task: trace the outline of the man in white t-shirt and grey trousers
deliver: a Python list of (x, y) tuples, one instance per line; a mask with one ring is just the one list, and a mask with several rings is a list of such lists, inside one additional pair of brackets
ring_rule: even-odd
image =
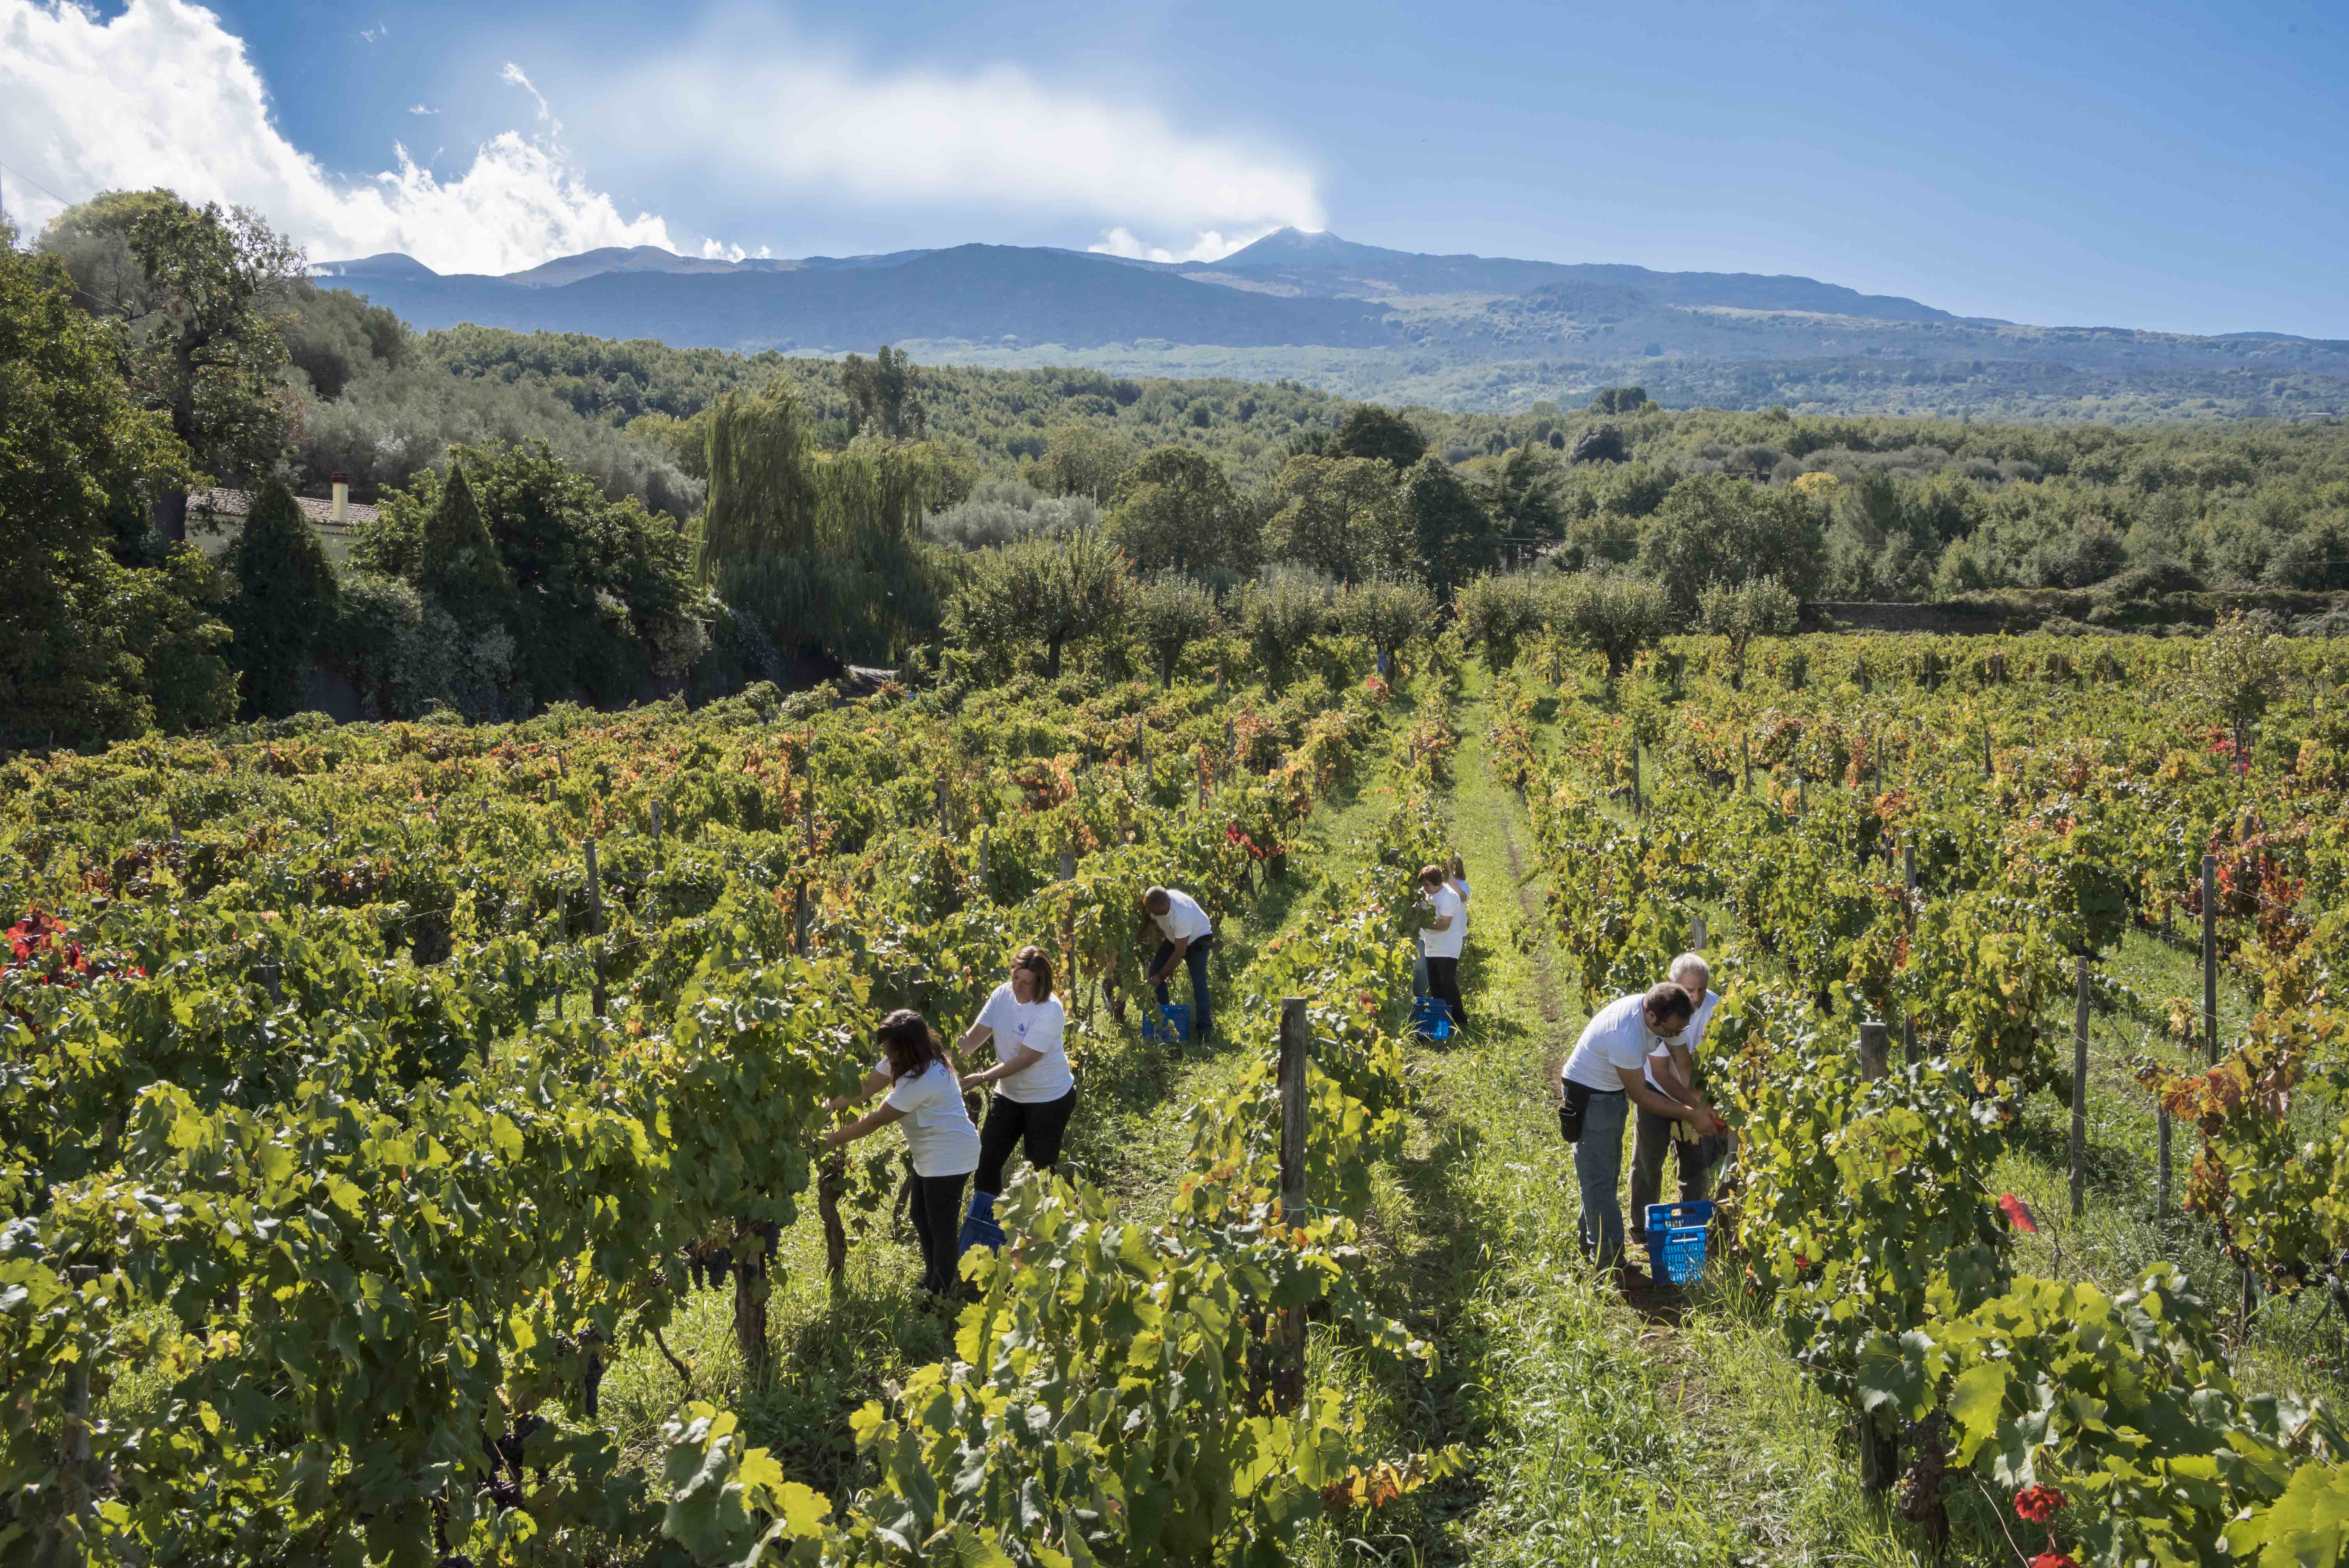
[[(1630, 1237), (1645, 1247), (1647, 1207), (1661, 1201), (1663, 1171), (1668, 1153), (1677, 1156), (1680, 1202), (1701, 1200), (1708, 1195), (1711, 1170), (1725, 1151), (1719, 1137), (1699, 1137), (1691, 1123), (1671, 1119), (1642, 1106), (1636, 1110), (1633, 1139), (1630, 1227)], [(1694, 1088), (1693, 1055), (1722, 997), (1710, 987), (1710, 966), (1702, 956), (1691, 951), (1673, 959), (1669, 978), (1689, 994), (1695, 1010), (1682, 1033), (1659, 1043), (1649, 1052), (1644, 1077), (1648, 1087), (1690, 1108), (1712, 1109)]]
[(1645, 1075), (1648, 1056), (1658, 1045), (1683, 1033), (1692, 1019), (1694, 1006), (1687, 991), (1668, 982), (1607, 1004), (1588, 1023), (1563, 1070), (1561, 1130), (1575, 1146), (1575, 1164), (1581, 1198), (1580, 1237), (1586, 1254), (1595, 1253), (1603, 1264), (1620, 1265), (1626, 1240), (1620, 1196), (1623, 1135), (1632, 1105), (1669, 1119), (1689, 1121), (1700, 1135), (1717, 1134), (1720, 1126), (1708, 1109), (1685, 1104), (1648, 1086)]
[(1187, 893), (1154, 885), (1144, 892), (1145, 933), (1154, 924), (1163, 939), (1146, 975), (1162, 1008), (1169, 1003), (1168, 978), (1177, 962), (1188, 966), (1192, 993), (1191, 1039), (1204, 1044), (1212, 1038), (1212, 1020), (1207, 966), (1214, 936), (1212, 923), (1200, 904)]

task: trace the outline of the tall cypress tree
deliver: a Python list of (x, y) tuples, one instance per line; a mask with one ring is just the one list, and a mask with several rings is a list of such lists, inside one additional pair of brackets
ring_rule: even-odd
[(436, 599), (460, 625), (473, 631), (505, 618), (513, 607), (514, 587), (461, 467), (452, 463), (437, 507), (425, 528), (418, 585)]
[(318, 641), (329, 624), (336, 593), (336, 578), (318, 540), (286, 486), (272, 479), (256, 492), (232, 560), (236, 589), (227, 613), (232, 632), (231, 662), (241, 676), (243, 713), (249, 717), (282, 717), (297, 708)]

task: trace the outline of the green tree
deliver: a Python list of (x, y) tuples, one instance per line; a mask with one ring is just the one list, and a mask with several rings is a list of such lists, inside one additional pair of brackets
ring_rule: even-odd
[(1603, 387), (1592, 397), (1588, 407), (1595, 411), (1611, 414), (1635, 414), (1643, 411), (1649, 405), (1649, 399), (1644, 388), (1637, 386)]
[(1071, 642), (1104, 634), (1115, 625), (1127, 601), (1126, 560), (1095, 530), (1062, 538), (1037, 538), (978, 552), (968, 558), (968, 575), (950, 601), (947, 614), (950, 636), (968, 648), (1031, 642), (1044, 646), (1048, 677), (1059, 678), (1064, 649)]
[(1186, 447), (1169, 447), (1149, 453), (1121, 476), (1112, 490), (1105, 526), (1137, 570), (1220, 571), (1243, 572), (1253, 568), (1258, 557), (1259, 542), (1254, 520), (1220, 468), (1206, 455)]
[(1497, 542), (1493, 521), (1454, 470), (1436, 456), (1420, 458), (1403, 475), (1401, 492), (1417, 561), (1424, 578), (1438, 593), (1446, 595), (1479, 573), (1489, 572), (1497, 562)]
[(1483, 650), (1488, 667), (1497, 673), (1513, 665), (1522, 640), (1543, 628), (1549, 604), (1541, 583), (1528, 573), (1482, 575), (1466, 583), (1456, 596), (1455, 610), (1464, 638)]
[(2198, 648), (2189, 681), (2191, 692), (2215, 717), (2229, 727), (2239, 756), (2249, 754), (2252, 728), (2282, 687), (2288, 661), (2284, 639), (2277, 634), (2271, 619), (2261, 613), (2237, 613), (2223, 617)]
[(1241, 585), (1236, 599), (1234, 621), (1273, 687), (1286, 685), (1294, 658), (1329, 626), (1332, 594), (1330, 584), (1311, 573), (1271, 568), (1258, 579)]
[(1344, 631), (1369, 643), (1378, 658), (1381, 673), (1391, 675), (1395, 658), (1410, 643), (1434, 634), (1436, 612), (1434, 597), (1422, 582), (1404, 578), (1371, 578), (1351, 583), (1341, 592), (1335, 604), (1336, 620)]
[(1657, 643), (1671, 624), (1672, 612), (1665, 589), (1654, 581), (1625, 573), (1587, 571), (1561, 578), (1553, 592), (1553, 624), (1562, 632), (1606, 657), (1610, 679), (1621, 677), (1640, 650)]
[(851, 435), (869, 431), (889, 440), (918, 439), (926, 428), (926, 414), (919, 396), (917, 377), (905, 353), (883, 344), (873, 361), (853, 353), (846, 356), (840, 371), (840, 387), (848, 402)]
[(336, 583), (316, 534), (285, 484), (273, 479), (257, 490), (230, 561), (235, 589), (226, 616), (233, 636), (229, 658), (241, 677), (243, 711), (247, 717), (280, 717), (296, 711), (318, 646), (335, 619)]
[(481, 513), (461, 464), (452, 463), (422, 534), (418, 568), (414, 579), (419, 588), (439, 602), (461, 626), (475, 630), (514, 614), (515, 585)]
[(1641, 535), (1638, 559), (1641, 569), (1662, 584), (1676, 613), (1693, 617), (1702, 589), (1716, 581), (1734, 584), (1764, 573), (1775, 575), (1787, 590), (1805, 599), (1816, 594), (1826, 564), (1824, 503), (1789, 489), (1767, 488), (1715, 473), (1686, 477), (1671, 488)]
[(1319, 455), (1333, 459), (1352, 458), (1373, 459), (1384, 461), (1399, 473), (1409, 469), (1424, 456), (1429, 443), (1416, 426), (1403, 417), (1374, 404), (1357, 405), (1345, 415)]
[[(62, 259), (77, 283), (77, 298), (90, 313), (119, 323), (123, 377), (143, 406), (164, 412), (199, 470), (235, 483), (266, 471), (286, 449), (293, 407), (276, 374), (288, 356), (276, 317), (288, 304), (302, 267), (301, 252), (249, 210), (191, 206), (166, 190), (107, 193), (64, 211), (42, 234), (41, 249)], [(153, 499), (154, 527), (168, 540), (185, 539), (187, 490), (168, 484)]]
[(1557, 469), (1551, 459), (1528, 442), (1514, 448), (1485, 481), (1480, 498), (1502, 534), (1515, 540), (1546, 542), (1561, 537), (1564, 521), (1557, 491)]
[(1731, 655), (1733, 689), (1743, 690), (1748, 649), (1755, 637), (1790, 634), (1795, 628), (1799, 616), (1800, 602), (1773, 576), (1764, 576), (1735, 584), (1715, 583), (1700, 593), (1699, 620), (1703, 632), (1727, 639)]
[(887, 661), (934, 634), (938, 625), (940, 580), (919, 537), (922, 517), (968, 478), (925, 452), (924, 445), (858, 445), (840, 454), (816, 453), (800, 400), (781, 378), (764, 394), (725, 393), (709, 409), (708, 463), (710, 486), (700, 551), (700, 574), (724, 602), (747, 613), (782, 649), (821, 649), (851, 660)]
[(472, 662), (484, 672), (511, 664), (515, 689), (500, 700), (517, 706), (574, 697), (610, 706), (632, 698), (649, 677), (678, 678), (698, 651), (702, 595), (693, 583), (690, 541), (675, 520), (648, 512), (633, 497), (616, 501), (539, 442), (454, 447), (448, 476), (426, 469), (409, 489), (386, 494), (380, 521), (362, 532), (351, 553), (354, 565), (409, 581), (472, 636), (498, 627), (512, 651), (502, 656), (485, 644)]
[(1025, 467), (1026, 478), (1040, 493), (1055, 496), (1085, 495), (1099, 503), (1110, 496), (1122, 474), (1135, 462), (1133, 444), (1115, 431), (1089, 424), (1067, 423), (1056, 426), (1048, 434), (1043, 453)]
[(1275, 559), (1307, 566), (1349, 582), (1398, 570), (1410, 559), (1411, 542), (1393, 468), (1378, 459), (1292, 456), (1275, 482), (1275, 512), (1266, 526), (1266, 549)]
[(1213, 593), (1195, 580), (1177, 573), (1163, 572), (1144, 576), (1132, 586), (1128, 604), (1129, 621), (1136, 635), (1153, 655), (1163, 686), (1168, 686), (1184, 653), (1192, 644), (1216, 635), (1222, 622)]
[(11, 746), (88, 745), (161, 728), (186, 729), (230, 717), (234, 708), (234, 678), (218, 652), (230, 634), (216, 616), (218, 579), (200, 552), (181, 544), (166, 550), (154, 566), (125, 565), (111, 555), (117, 514), (139, 510), (160, 489), (188, 484), (191, 469), (162, 415), (135, 407), (107, 331), (75, 306), (73, 280), (56, 260), (25, 255), (0, 242), (0, 516), (12, 524), (8, 569), (0, 574), (0, 742)]

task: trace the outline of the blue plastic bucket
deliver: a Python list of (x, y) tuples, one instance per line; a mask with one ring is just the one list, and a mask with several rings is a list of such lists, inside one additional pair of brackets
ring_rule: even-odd
[(974, 1191), (968, 1211), (958, 1233), (957, 1258), (976, 1245), (999, 1250), (1007, 1241), (1004, 1230), (993, 1220), (993, 1210), (998, 1194)]
[(1415, 1030), (1422, 1038), (1437, 1041), (1448, 1038), (1454, 1028), (1449, 1005), (1444, 999), (1430, 996), (1415, 998), (1413, 1012)]
[(1145, 1042), (1182, 1043), (1190, 1038), (1191, 1009), (1188, 1005), (1170, 1004), (1158, 1008), (1154, 1014), (1145, 1014), (1143, 1022), (1143, 1036)]

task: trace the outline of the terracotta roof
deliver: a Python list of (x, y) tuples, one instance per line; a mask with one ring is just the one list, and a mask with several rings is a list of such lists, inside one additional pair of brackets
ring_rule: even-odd
[[(191, 512), (202, 511), (219, 519), (242, 519), (250, 512), (251, 492), (230, 489), (214, 489), (191, 492), (188, 504)], [(319, 527), (333, 527), (332, 502), (327, 500), (297, 495), (295, 501), (308, 521)], [(377, 521), (378, 508), (352, 500), (347, 504), (345, 527)]]

